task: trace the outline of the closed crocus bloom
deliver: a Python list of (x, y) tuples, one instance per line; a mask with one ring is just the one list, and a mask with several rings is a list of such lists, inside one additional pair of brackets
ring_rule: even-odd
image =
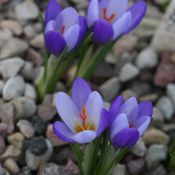
[(47, 49), (53, 54), (57, 56), (63, 51), (66, 46), (68, 47), (68, 51), (70, 51), (80, 44), (80, 43), (84, 38), (86, 34), (87, 26), (86, 20), (83, 16), (79, 16), (79, 15), (75, 9), (71, 7), (66, 8), (62, 10), (59, 4), (56, 0), (51, 0), (48, 4), (45, 14), (45, 44)]
[(133, 97), (124, 102), (123, 97), (119, 96), (114, 101), (111, 106), (109, 111), (110, 117), (110, 135), (111, 141), (113, 146), (119, 148), (127, 148), (131, 147), (136, 144), (138, 140), (143, 134), (148, 127), (151, 121), (152, 117), (153, 108), (151, 102), (144, 102), (138, 103), (135, 97)]
[(141, 21), (145, 15), (146, 11), (146, 3), (144, 0), (140, 0), (134, 4), (128, 9), (128, 0), (90, 0), (89, 2), (88, 13), (87, 18), (89, 27), (93, 26), (94, 27), (93, 31), (94, 33), (93, 37), (96, 42), (100, 44), (104, 44), (111, 39), (115, 40), (120, 36), (129, 32), (135, 28)]
[(65, 93), (61, 92), (57, 94), (56, 99), (56, 107), (59, 114), (63, 122), (58, 121), (53, 124), (53, 127), (55, 135), (64, 141), (72, 143), (78, 143), (82, 144), (91, 142), (93, 140), (97, 137), (104, 131), (108, 124), (108, 114), (103, 108), (103, 101), (99, 93), (95, 91), (91, 91), (90, 87), (89, 86), (83, 79), (79, 78), (74, 81), (74, 83), (72, 89), (72, 97), (70, 97)]

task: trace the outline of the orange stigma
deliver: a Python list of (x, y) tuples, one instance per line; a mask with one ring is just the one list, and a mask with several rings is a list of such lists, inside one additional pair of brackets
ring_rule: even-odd
[(115, 20), (116, 15), (114, 12), (111, 16), (107, 16), (107, 8), (103, 8), (102, 11), (102, 12), (104, 19), (108, 21), (109, 22), (113, 22), (114, 18)]
[(62, 26), (61, 29), (61, 34), (64, 34), (65, 30), (65, 26)]
[(82, 120), (83, 124), (83, 128), (86, 129), (87, 129), (87, 110), (85, 106), (82, 108), (82, 113), (80, 113), (80, 116)]

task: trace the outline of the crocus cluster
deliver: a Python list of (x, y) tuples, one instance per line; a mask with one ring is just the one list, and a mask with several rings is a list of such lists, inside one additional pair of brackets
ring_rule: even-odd
[(77, 143), (82, 144), (92, 142), (96, 138), (102, 134), (105, 129), (109, 130), (110, 135), (110, 139), (113, 146), (119, 148), (128, 148), (136, 144), (140, 137), (148, 127), (151, 121), (153, 108), (151, 102), (146, 102), (138, 103), (135, 97), (130, 98), (126, 101), (120, 96), (115, 99), (107, 112), (104, 108), (104, 103), (100, 94), (96, 91), (92, 91), (86, 81), (78, 77), (74, 82), (72, 89), (72, 97), (69, 97), (65, 92), (59, 92), (56, 97), (56, 104), (57, 110), (63, 122), (58, 121), (53, 124), (54, 134), (64, 141), (72, 143)]
[(133, 30), (141, 21), (145, 15), (146, 9), (146, 4), (144, 0), (139, 0), (135, 4), (128, 8), (128, 0), (89, 0), (89, 4), (88, 8), (87, 19), (84, 17), (79, 15), (75, 9), (71, 7), (66, 8), (62, 10), (60, 4), (55, 0), (50, 0), (46, 9), (45, 16), (45, 45), (49, 52), (57, 56), (67, 47), (69, 52), (70, 51), (77, 47), (83, 40), (86, 37), (88, 26), (90, 31), (93, 33), (93, 40), (97, 43), (102, 45), (106, 43), (111, 40), (116, 40), (120, 36), (125, 34)]

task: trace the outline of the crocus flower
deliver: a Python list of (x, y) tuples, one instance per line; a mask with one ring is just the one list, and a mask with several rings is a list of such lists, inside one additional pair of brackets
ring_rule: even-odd
[(71, 7), (66, 8), (63, 10), (61, 10), (61, 7), (57, 0), (50, 0), (46, 9), (45, 16), (45, 44), (47, 49), (53, 54), (57, 56), (63, 51), (66, 46), (68, 47), (68, 51), (70, 51), (80, 44), (80, 43), (84, 38), (86, 34), (87, 26), (86, 20), (83, 16), (79, 16), (79, 15), (75, 9)]
[(138, 140), (143, 134), (148, 127), (152, 118), (152, 114), (153, 110), (152, 103), (147, 101), (145, 102), (138, 103), (135, 97), (133, 97), (124, 102), (123, 97), (119, 96), (114, 101), (111, 106), (109, 110), (110, 116), (110, 135), (111, 141), (113, 146), (119, 148), (127, 148), (131, 147), (136, 144)]
[(108, 120), (107, 113), (103, 108), (103, 102), (102, 98), (99, 93), (95, 91), (91, 91), (90, 87), (89, 86), (83, 79), (79, 78), (74, 81), (74, 83), (72, 89), (72, 97), (70, 98), (67, 94), (63, 92), (59, 92), (56, 97), (56, 107), (59, 114), (63, 122), (59, 121), (58, 121), (53, 124), (53, 128), (55, 135), (61, 139), (66, 142), (74, 143), (78, 143), (82, 144), (91, 142), (93, 140), (97, 137), (104, 131), (108, 124)]
[(144, 0), (140, 0), (132, 5), (129, 9), (128, 6), (128, 0), (90, 0), (88, 10), (87, 20), (88, 22), (88, 26), (91, 27), (93, 26), (93, 30), (94, 34), (93, 37), (96, 42), (100, 44), (104, 44), (111, 39), (115, 40), (120, 36), (129, 32), (135, 28), (141, 21), (145, 15), (146, 11), (146, 3)]

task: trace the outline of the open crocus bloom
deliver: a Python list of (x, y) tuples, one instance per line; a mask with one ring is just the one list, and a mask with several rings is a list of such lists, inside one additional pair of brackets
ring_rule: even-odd
[(91, 142), (93, 140), (97, 137), (104, 131), (108, 124), (108, 120), (107, 113), (103, 108), (103, 101), (99, 93), (95, 91), (91, 91), (90, 87), (89, 86), (83, 79), (79, 78), (74, 81), (74, 83), (72, 89), (72, 98), (71, 98), (66, 94), (62, 92), (58, 93), (56, 97), (56, 104), (57, 110), (59, 114), (63, 121), (63, 122), (58, 121), (53, 124), (54, 134), (64, 141), (74, 143), (78, 143), (82, 144)]
[(47, 7), (45, 15), (45, 26), (46, 24), (45, 31), (45, 44), (47, 49), (53, 54), (57, 56), (63, 51), (66, 46), (68, 47), (68, 51), (70, 51), (76, 47), (84, 38), (86, 34), (87, 26), (86, 20), (83, 16), (79, 16), (79, 15), (74, 8), (70, 7), (66, 8), (62, 11), (61, 8), (57, 0), (50, 0)]
[(93, 37), (96, 42), (100, 44), (104, 44), (111, 39), (115, 40), (116, 39), (120, 36), (131, 31), (132, 30), (139, 24), (145, 15), (146, 13), (146, 3), (144, 0), (140, 0), (133, 5), (128, 9), (128, 0), (90, 0), (88, 9), (88, 13), (87, 18), (89, 27), (94, 26), (94, 35)]
[(125, 102), (121, 96), (118, 96), (114, 101), (111, 106), (109, 111), (110, 115), (110, 136), (112, 143), (113, 146), (119, 148), (128, 148), (136, 144), (138, 140), (143, 134), (148, 127), (151, 121), (153, 109), (152, 104), (151, 102), (142, 102), (138, 104), (136, 99), (137, 98), (133, 97), (129, 99)]

